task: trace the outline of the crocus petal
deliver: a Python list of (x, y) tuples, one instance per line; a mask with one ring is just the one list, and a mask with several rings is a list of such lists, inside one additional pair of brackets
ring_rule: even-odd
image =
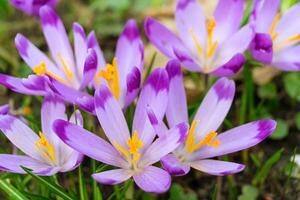
[(202, 70), (201, 66), (198, 65), (195, 60), (188, 52), (183, 49), (180, 49), (176, 47), (174, 47), (174, 50), (175, 58), (181, 62), (184, 68), (185, 68), (190, 71), (197, 72), (201, 72)]
[(72, 123), (80, 126), (83, 127), (83, 122), (84, 124), (83, 118), (80, 111), (78, 110), (76, 110), (71, 116), (69, 121)]
[(50, 6), (54, 8), (56, 5), (58, 1), (59, 0), (42, 0), (44, 1), (38, 0), (10, 0), (10, 3), (18, 9), (30, 15), (34, 15), (38, 16), (39, 14), (39, 10), (41, 6), (46, 5)]
[(113, 96), (110, 91), (108, 87), (103, 84), (96, 90), (95, 95), (95, 108), (98, 119), (106, 135), (112, 144), (117, 143), (122, 146), (125, 147), (127, 146), (127, 141), (130, 136), (128, 127), (124, 116), (120, 106), (117, 101)]
[(140, 162), (142, 166), (147, 166), (157, 162), (163, 157), (165, 156), (174, 150), (182, 143), (185, 138), (188, 131), (188, 124), (186, 123), (180, 123), (168, 131), (164, 136), (160, 137), (157, 139), (150, 145), (142, 156)]
[(116, 57), (118, 68), (120, 81), (121, 93), (121, 98), (124, 99), (126, 94), (132, 88), (127, 88), (127, 83), (128, 83), (127, 79), (129, 74), (132, 73), (133, 68), (135, 67), (142, 71), (144, 63), (144, 49), (143, 45), (137, 25), (135, 20), (130, 19), (126, 24), (122, 33), (121, 33), (117, 43), (116, 52)]
[(255, 27), (257, 33), (267, 33), (279, 9), (280, 0), (256, 0), (254, 3), (254, 8), (251, 15), (251, 20), (254, 21)]
[(73, 75), (73, 79), (77, 78), (76, 73), (73, 53), (72, 50), (65, 28), (60, 18), (59, 17), (51, 7), (47, 6), (43, 6), (40, 10), (40, 18), (43, 31), (45, 37), (53, 58), (56, 62), (57, 66), (59, 66), (62, 71), (66, 68), (71, 71)]
[[(27, 156), (17, 155), (4, 154), (0, 154), (0, 170), (15, 173), (26, 174), (26, 172), (20, 167), (22, 166), (30, 169), (34, 171), (32, 172), (35, 173), (43, 175), (50, 175), (55, 173), (48, 173), (52, 171), (49, 169), (53, 168), (49, 165), (43, 164), (43, 163), (37, 160)], [(47, 173), (45, 172), (48, 171)]]
[(147, 17), (144, 24), (145, 33), (150, 41), (154, 45), (164, 54), (170, 58), (176, 58), (174, 54), (174, 48), (181, 49), (186, 49), (178, 37), (163, 25), (156, 20), (155, 21), (153, 18)]
[(244, 165), (231, 162), (222, 161), (214, 160), (206, 159), (208, 160), (201, 160), (191, 163), (191, 167), (206, 173), (217, 176), (224, 176), (229, 175), (240, 172), (243, 170), (244, 170), (245, 166)]
[(219, 77), (229, 77), (234, 75), (239, 72), (242, 67), (246, 61), (245, 56), (244, 58), (243, 54), (236, 54), (236, 55), (232, 57), (229, 61), (222, 66), (218, 68), (214, 71), (213, 70), (212, 74)]
[(165, 192), (169, 189), (171, 182), (171, 178), (169, 174), (165, 171), (157, 167), (152, 166), (148, 166), (142, 171), (138, 174), (135, 174), (133, 177), (136, 184), (143, 190), (150, 193), (161, 193)]
[(195, 53), (197, 52), (197, 48), (195, 44), (195, 42), (193, 38), (193, 35), (202, 46), (204, 45), (207, 37), (206, 26), (205, 21), (205, 17), (199, 3), (195, 0), (178, 0), (175, 15), (176, 22), (177, 28), (179, 32), (179, 35), (184, 44), (188, 47), (189, 50)]
[(77, 71), (76, 69), (78, 77), (82, 80), (83, 78), (84, 69), (86, 57), (87, 57), (88, 50), (85, 32), (82, 26), (78, 23), (74, 23), (73, 25), (74, 41), (74, 48), (76, 61)]
[(35, 142), (36, 144), (39, 140), (39, 139), (38, 135), (32, 131), (29, 127), (20, 120), (18, 118), (8, 115), (0, 115), (0, 129), (9, 140), (18, 148), (26, 154), (38, 160), (42, 160), (41, 154), (35, 146)]
[(148, 118), (147, 113), (146, 107), (149, 106), (154, 112), (156, 116), (161, 121), (166, 111), (167, 105), (168, 94), (169, 84), (168, 75), (165, 69), (157, 68), (150, 74), (144, 85), (139, 97), (136, 108), (133, 121), (133, 131), (137, 130), (140, 135), (140, 139), (144, 144), (144, 148), (148, 146), (153, 140), (156, 134)]
[(203, 137), (208, 133), (212, 131), (216, 131), (223, 121), (227, 114), (229, 110), (233, 100), (235, 91), (235, 82), (226, 78), (221, 78), (213, 85), (205, 97), (200, 105), (194, 118), (196, 120), (200, 120), (200, 122), (196, 128), (196, 135), (195, 135), (197, 139), (201, 139)]
[(214, 15), (216, 22), (216, 29), (214, 33), (214, 35), (218, 42), (221, 43), (226, 40), (229, 36), (235, 33), (239, 28), (243, 17), (244, 11), (244, 7), (245, 3), (244, 0), (219, 0)]
[(98, 173), (93, 174), (92, 177), (98, 182), (102, 184), (109, 185), (113, 185), (121, 183), (125, 181), (131, 177), (132, 176), (132, 172), (130, 170), (122, 169), (114, 169), (116, 170), (111, 170)]
[(95, 50), (96, 51), (98, 64), (97, 70), (97, 72), (100, 68), (105, 67), (106, 63), (105, 59), (104, 58), (103, 53), (101, 49), (97, 40), (97, 39), (96, 35), (94, 31), (93, 31), (88, 35), (87, 42), (88, 48), (91, 48)]
[(127, 88), (126, 95), (125, 99), (124, 106), (120, 105), (124, 108), (125, 108), (132, 103), (132, 102), (135, 98), (138, 92), (139, 88), (141, 84), (141, 72), (137, 67), (133, 67), (131, 71), (127, 76)]
[(62, 166), (60, 170), (61, 172), (65, 172), (70, 171), (76, 168), (80, 165), (83, 160), (84, 157), (83, 154), (80, 153), (74, 150), (69, 154), (70, 155), (65, 156), (65, 162), (63, 166)]
[(269, 34), (259, 33), (257, 33), (253, 39), (249, 47), (252, 57), (256, 60), (261, 62), (265, 64), (269, 64), (272, 62), (273, 54), (273, 42)]
[(15, 38), (15, 44), (17, 48), (20, 55), (25, 62), (33, 71), (35, 67), (36, 67), (42, 63), (46, 64), (47, 70), (51, 72), (59, 77), (63, 78), (65, 76), (62, 73), (49, 58), (25, 37), (21, 34), (17, 34)]
[(289, 48), (280, 50), (280, 51), (274, 53), (273, 59), (272, 66), (276, 67), (282, 70), (289, 71), (299, 71), (300, 69), (300, 56), (299, 58), (300, 52), (300, 46), (294, 46)]
[(151, 124), (156, 133), (159, 137), (164, 137), (168, 131), (168, 128), (167, 127), (162, 120), (158, 120), (153, 110), (148, 106), (147, 109), (147, 114)]
[(276, 126), (276, 122), (272, 120), (257, 120), (259, 121), (251, 122), (246, 124), (232, 129), (220, 134), (215, 138), (220, 141), (220, 145), (216, 148), (205, 146), (200, 149), (193, 155), (193, 159), (196, 160), (215, 157), (235, 152), (252, 147), (264, 140), (267, 137), (275, 130)]
[(1, 105), (0, 108), (0, 114), (3, 115), (8, 114), (10, 110), (10, 106), (7, 104), (3, 105)]
[(91, 49), (89, 49), (84, 63), (83, 75), (83, 79), (81, 83), (80, 89), (84, 89), (93, 79), (95, 75), (97, 68), (97, 56), (95, 50)]
[(184, 122), (188, 122), (187, 103), (185, 91), (184, 87), (183, 82), (182, 74), (180, 65), (177, 61), (173, 60), (175, 61), (170, 61), (167, 65), (166, 69), (168, 73), (170, 83), (169, 90), (169, 96), (168, 105), (166, 113), (167, 118), (169, 126), (170, 127), (172, 127), (179, 123)]
[(59, 137), (65, 143), (77, 151), (94, 159), (110, 165), (120, 167), (124, 166), (124, 161), (116, 150), (111, 145), (101, 138), (86, 130), (81, 127), (68, 122), (63, 120), (56, 120), (53, 125), (53, 129)]
[(165, 156), (161, 159), (161, 161), (162, 165), (165, 170), (168, 171), (169, 174), (173, 176), (182, 176), (187, 174), (190, 170), (190, 166), (185, 164), (180, 163), (174, 155), (175, 154), (169, 154)]

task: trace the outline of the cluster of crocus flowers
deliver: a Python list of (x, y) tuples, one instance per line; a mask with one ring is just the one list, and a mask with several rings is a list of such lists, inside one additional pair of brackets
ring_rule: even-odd
[(300, 59), (299, 55), (300, 49), (299, 45), (300, 37), (300, 23), (296, 20), (300, 15), (299, 13), (300, 9), (300, 4), (295, 5), (289, 9), (284, 13), (279, 12), (280, 0), (258, 0), (254, 2), (254, 9), (251, 16), (252, 23), (254, 24), (256, 33), (254, 38), (250, 46), (250, 51), (254, 59), (263, 63), (273, 66), (282, 70), (289, 71), (298, 71), (300, 68)]
[[(67, 120), (64, 103), (53, 97), (46, 97), (42, 106), (41, 113), (42, 129), (38, 135), (21, 120), (5, 112), (1, 112), (0, 117), (0, 129), (9, 140), (20, 150), (27, 155), (0, 154), (0, 169), (4, 171), (15, 173), (26, 173), (21, 167), (21, 166), (32, 169), (34, 173), (45, 176), (49, 176), (61, 172), (70, 171), (78, 166), (81, 162), (83, 158), (83, 155), (74, 150), (65, 144), (59, 139), (52, 129), (52, 123), (57, 119), (62, 119)], [(80, 112), (74, 112), (69, 121), (82, 127), (83, 121)]]
[(193, 71), (220, 76), (230, 76), (238, 72), (245, 62), (245, 58), (242, 53), (248, 48), (254, 34), (251, 25), (246, 25), (240, 29), (240, 25), (244, 11), (244, 0), (220, 0), (212, 17), (206, 18), (201, 7), (196, 0), (178, 0), (175, 15), (176, 23), (179, 35), (177, 36), (164, 26), (157, 21), (151, 18), (146, 19), (145, 24), (145, 32), (151, 42), (164, 54), (171, 59), (178, 59), (186, 69)]

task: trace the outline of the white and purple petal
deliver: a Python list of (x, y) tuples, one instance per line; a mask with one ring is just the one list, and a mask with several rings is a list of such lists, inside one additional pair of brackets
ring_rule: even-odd
[(141, 72), (138, 67), (133, 67), (131, 71), (127, 76), (127, 79), (126, 83), (127, 87), (126, 92), (125, 99), (124, 103), (123, 108), (128, 107), (126, 106), (130, 105), (137, 95), (138, 92), (141, 84)]
[(170, 175), (175, 176), (182, 176), (187, 174), (190, 170), (190, 166), (188, 164), (184, 164), (178, 161), (174, 154), (168, 154), (161, 159), (161, 163), (163, 167)]
[(38, 16), (39, 14), (39, 10), (42, 6), (47, 5), (54, 8), (56, 5), (58, 1), (59, 0), (10, 0), (10, 2), (13, 6), (29, 15), (34, 15)]
[(86, 86), (90, 84), (94, 77), (95, 76), (98, 64), (97, 61), (97, 55), (94, 49), (88, 49), (88, 51), (86, 55), (85, 53), (86, 57), (84, 63), (84, 68), (82, 74), (82, 81), (80, 87), (80, 89), (84, 89)]
[(250, 44), (249, 49), (251, 54), (254, 59), (261, 62), (265, 64), (269, 64), (272, 62), (273, 54), (273, 42), (270, 35), (269, 34), (261, 33), (256, 33), (255, 36)]
[(245, 64), (246, 60), (246, 59), (243, 54), (239, 53), (235, 55), (229, 60), (229, 61), (220, 67), (218, 68), (214, 71), (211, 73), (215, 76), (222, 77), (229, 77), (234, 75), (238, 73), (241, 69), (244, 64)]
[(111, 170), (98, 173), (93, 174), (92, 177), (98, 182), (102, 184), (109, 185), (113, 185), (121, 183), (129, 179), (132, 175), (133, 174), (131, 170), (125, 169), (114, 169), (116, 170)]
[(287, 71), (299, 71), (300, 69), (300, 56), (299, 58), (300, 52), (300, 46), (298, 45), (292, 47), (280, 50), (281, 51), (274, 52), (273, 59), (271, 65), (282, 70)]

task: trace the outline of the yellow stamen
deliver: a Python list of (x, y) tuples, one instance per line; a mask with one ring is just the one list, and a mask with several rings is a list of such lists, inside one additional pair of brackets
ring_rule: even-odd
[(36, 66), (33, 70), (36, 74), (40, 76), (46, 74), (55, 79), (66, 85), (69, 85), (65, 80), (59, 77), (51, 72), (47, 70), (47, 67), (45, 62), (41, 62), (38, 66)]
[(56, 157), (55, 152), (54, 145), (49, 143), (49, 142), (45, 136), (42, 132), (39, 132), (40, 139), (39, 141), (35, 143), (35, 146), (43, 156), (47, 158), (49, 161), (54, 162), (56, 161)]
[(281, 17), (281, 15), (279, 12), (275, 17), (273, 21), (269, 30), (269, 34), (270, 34), (273, 41), (278, 37), (279, 33), (275, 32), (275, 30)]
[(291, 43), (295, 42), (299, 42), (300, 40), (300, 34), (298, 34), (296, 35), (291, 37), (276, 44), (275, 43), (274, 49), (279, 49), (284, 46), (289, 45)]
[(73, 80), (73, 74), (72, 72), (66, 63), (61, 55), (61, 54), (58, 53), (57, 55), (63, 67), (63, 69), (68, 79), (71, 81)]
[(100, 70), (97, 75), (99, 77), (101, 77), (107, 80), (108, 84), (109, 87), (111, 91), (117, 100), (118, 98), (119, 100), (120, 94), (119, 76), (118, 68), (117, 63), (116, 57), (115, 59), (114, 57), (112, 64), (106, 64), (106, 65), (105, 69)]
[(188, 153), (192, 153), (197, 150), (204, 145), (215, 147), (215, 148), (219, 146), (220, 144), (220, 140), (215, 140), (213, 139), (217, 136), (217, 132), (215, 132), (213, 131), (207, 134), (204, 139), (197, 143), (195, 143), (195, 129), (199, 122), (199, 120), (194, 120), (191, 125), (191, 127), (188, 134), (186, 142), (186, 148), (188, 152)]
[(217, 47), (217, 45), (218, 45), (216, 41), (214, 43), (213, 38), (213, 34), (216, 26), (216, 22), (214, 18), (207, 20), (206, 23), (206, 27), (208, 35), (207, 46), (207, 57), (209, 58), (213, 56)]
[(189, 30), (191, 35), (196, 47), (198, 55), (201, 56), (203, 52), (203, 50), (200, 43), (197, 38), (193, 30), (191, 29)]
[(120, 145), (118, 143), (114, 142), (113, 144), (116, 149), (120, 152), (127, 158), (129, 158), (130, 155), (128, 151)]

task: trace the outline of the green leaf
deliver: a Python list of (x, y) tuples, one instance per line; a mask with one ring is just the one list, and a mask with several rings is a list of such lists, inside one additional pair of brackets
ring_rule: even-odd
[(0, 186), (1, 190), (2, 190), (6, 193), (7, 193), (10, 198), (11, 196), (11, 199), (18, 200), (28, 200), (28, 198), (27, 198), (11, 184), (6, 180), (1, 179), (0, 182)]
[(276, 140), (280, 140), (285, 138), (286, 136), (287, 138), (288, 132), (288, 127), (285, 121), (281, 119), (277, 119), (279, 120), (275, 120), (277, 121), (277, 125), (276, 129), (272, 134), (270, 137), (271, 139)]
[(244, 187), (243, 185), (242, 192), (242, 196), (241, 194), (238, 198), (238, 200), (256, 200), (258, 196), (259, 192), (258, 194), (258, 189), (255, 187), (251, 185), (245, 185)]
[(48, 180), (44, 177), (41, 177), (32, 173), (31, 170), (22, 166), (21, 166), (24, 171), (38, 181), (45, 186), (54, 193), (60, 197), (65, 200), (73, 200), (77, 199), (76, 197), (72, 196), (71, 196), (60, 186)]
[(257, 172), (252, 182), (253, 182), (253, 185), (261, 184), (264, 183), (264, 182), (268, 175), (270, 171), (273, 166), (274, 165), (280, 160), (283, 149), (280, 149), (271, 156), (265, 163)]
[(86, 185), (82, 170), (82, 166), (81, 165), (78, 167), (79, 185), (80, 199), (83, 200), (87, 200), (88, 198), (87, 190), (86, 189)]
[(300, 112), (297, 112), (297, 113), (295, 117), (295, 123), (298, 130), (300, 130)]
[(273, 83), (269, 83), (264, 85), (260, 87), (259, 86), (258, 92), (258, 96), (263, 99), (272, 99), (276, 98), (277, 94), (277, 89), (275, 84)]
[(291, 7), (299, 1), (297, 0), (283, 0), (285, 1), (281, 1), (281, 11), (284, 12), (290, 8)]
[(298, 73), (294, 72), (296, 73), (291, 73), (285, 74), (283, 78), (284, 84), (285, 89), (288, 95), (293, 99), (299, 102), (300, 102), (300, 73)]
[(193, 192), (188, 192), (188, 193), (184, 191), (184, 189), (178, 184), (174, 183), (173, 185), (172, 183), (172, 186), (170, 190), (170, 196), (169, 200), (197, 200), (197, 195)]

